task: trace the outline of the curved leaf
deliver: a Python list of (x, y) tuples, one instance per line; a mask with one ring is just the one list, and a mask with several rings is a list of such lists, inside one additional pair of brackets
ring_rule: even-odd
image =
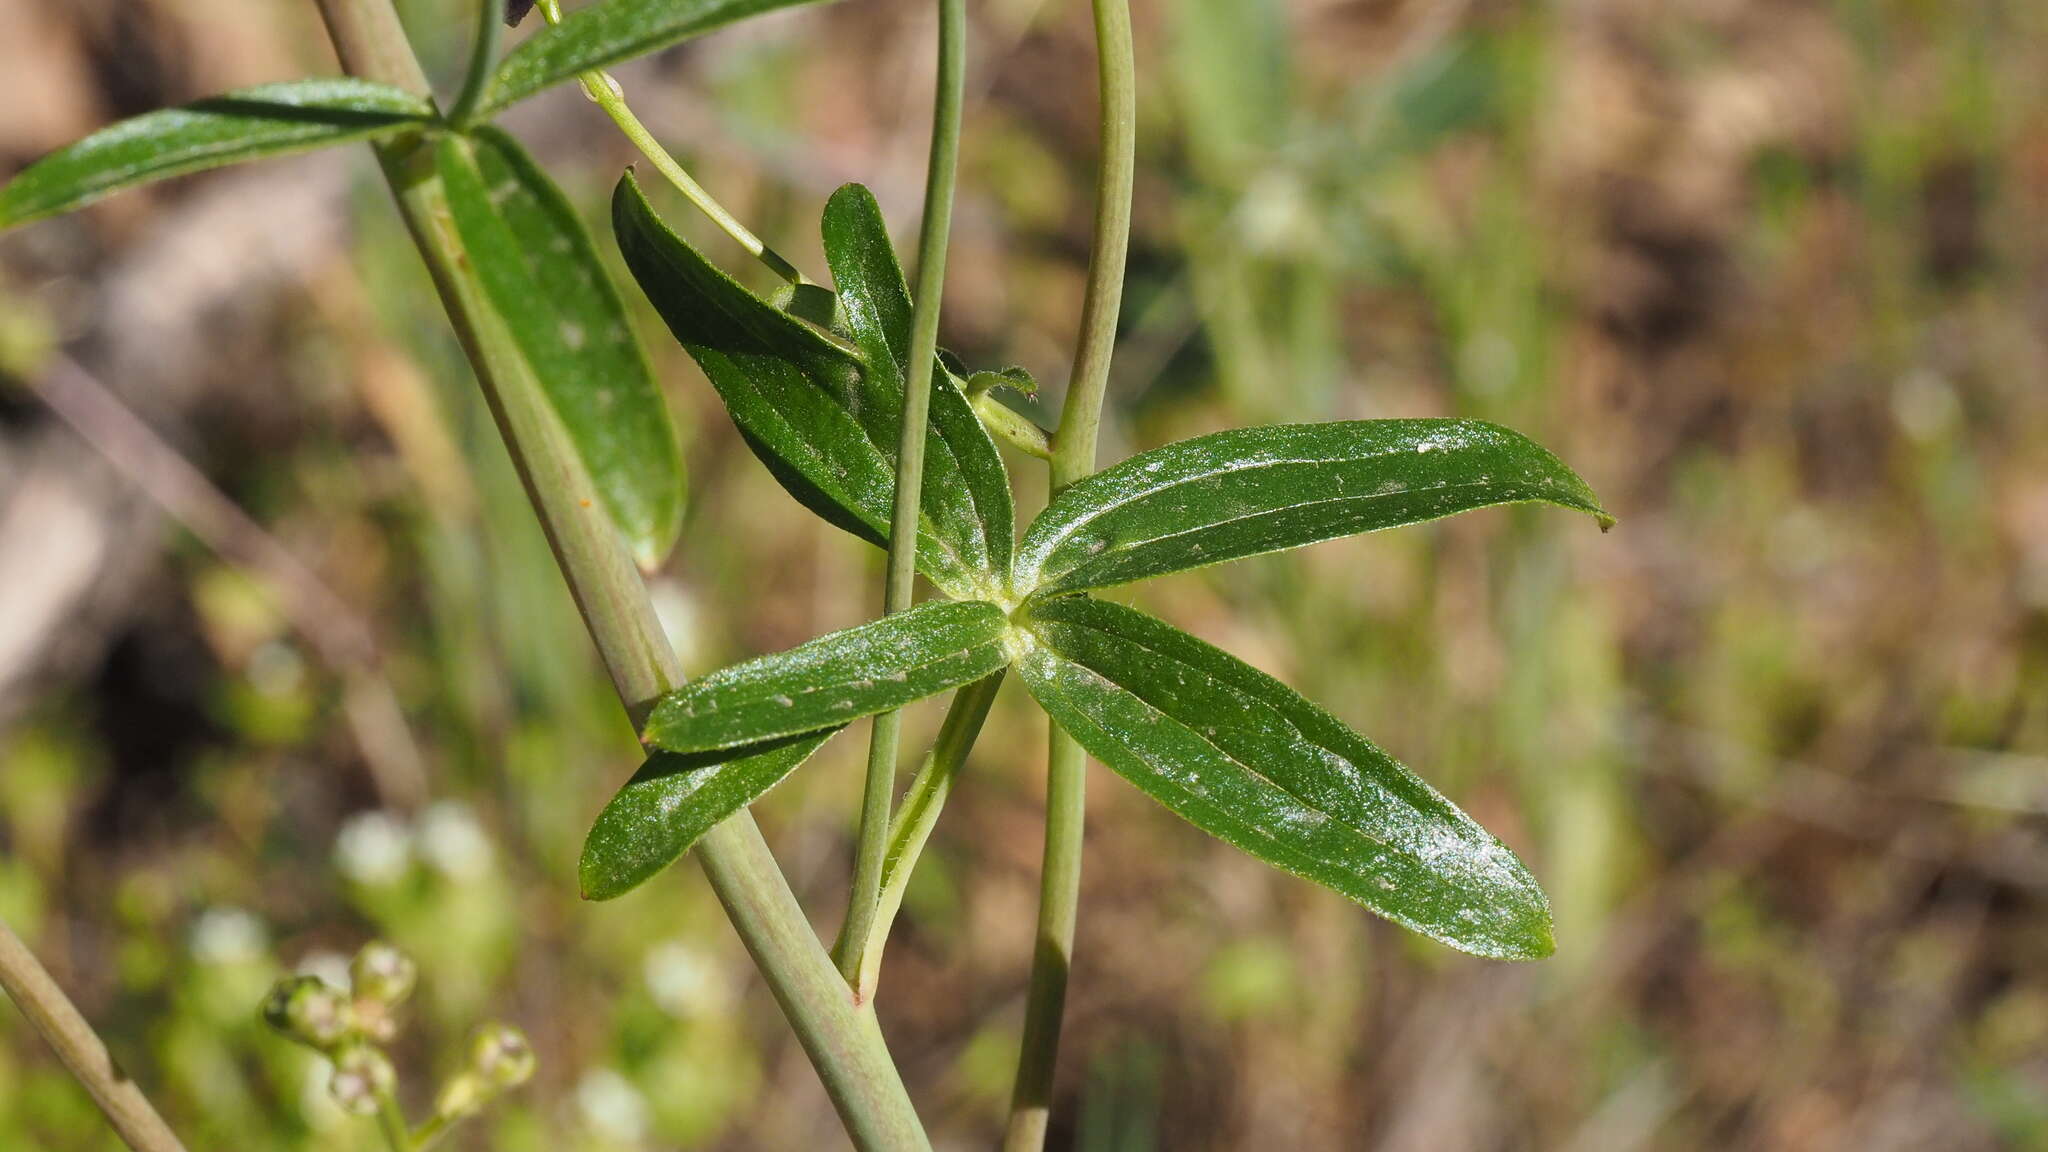
[[(824, 250), (855, 342), (868, 369), (863, 378), (864, 401), (857, 414), (871, 439), (886, 445), (895, 443), (909, 371), (913, 303), (878, 205), (866, 187), (848, 183), (829, 199), (822, 221)], [(921, 501), (934, 529), (968, 562), (989, 573), (1008, 572), (1014, 540), (1014, 509), (1007, 473), (995, 444), (948, 372), (935, 362)]]
[(351, 78), (330, 78), (265, 85), (232, 92), (178, 108), (157, 111), (114, 124), (36, 162), (0, 190), (0, 229), (76, 209), (117, 190), (168, 177), (230, 165), (241, 161), (422, 129), (432, 121), (435, 111), (429, 102), (395, 87)]
[(584, 899), (607, 900), (625, 894), (675, 861), (707, 831), (765, 794), (823, 745), (839, 729), (835, 728), (741, 749), (690, 755), (661, 752), (653, 754), (602, 811), (587, 838), (579, 862), (579, 881)]
[(681, 532), (685, 476), (671, 416), (633, 331), (625, 307), (572, 205), (511, 137), (491, 128), (476, 132), (473, 145), (451, 136), (438, 143), (437, 161), (459, 232), (493, 304), (509, 326), (590, 473), (609, 513), (644, 568), (658, 567)]
[(1033, 606), (1028, 626), (1037, 641), (1018, 666), (1034, 698), (1090, 753), (1186, 820), (1278, 868), (1327, 886), (1394, 921), (1464, 951), (1495, 958), (1536, 958), (1553, 951), (1549, 905), (1535, 881), (1511, 851), (1399, 763), (1291, 689), (1223, 652), (1140, 612), (1087, 597), (1066, 597)]
[(1107, 586), (1504, 503), (1543, 501), (1594, 514), (1604, 527), (1612, 522), (1585, 483), (1553, 455), (1514, 431), (1476, 420), (1406, 419), (1267, 426), (1214, 433), (1142, 453), (1074, 484), (1054, 499), (1027, 531), (1018, 553), (1017, 587), (1040, 597)]
[(786, 651), (725, 668), (667, 694), (657, 704), (642, 733), (646, 742), (667, 751), (689, 753), (734, 747), (840, 725), (865, 715), (892, 710), (992, 673), (1007, 665), (1008, 620), (1000, 608), (982, 601), (936, 601), (822, 637)]
[(563, 80), (655, 51), (746, 18), (816, 0), (607, 0), (569, 13), (559, 24), (542, 30), (508, 54), (495, 71), (482, 115), (486, 115)]
[[(795, 498), (828, 520), (880, 546), (886, 542), (892, 513), (896, 431), (869, 425), (877, 409), (901, 403), (900, 383), (892, 396), (869, 383), (860, 360), (811, 327), (766, 303), (721, 271), (658, 218), (629, 172), (614, 192), (614, 227), (627, 265), (669, 327), (719, 393), (747, 443)], [(956, 532), (958, 492), (926, 485), (919, 532), (918, 569), (950, 596), (969, 598), (985, 595), (998, 578), (985, 557)]]

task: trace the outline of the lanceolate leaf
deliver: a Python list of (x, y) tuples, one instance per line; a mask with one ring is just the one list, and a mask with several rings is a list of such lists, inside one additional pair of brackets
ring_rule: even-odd
[(507, 55), (496, 69), (485, 112), (496, 110), (585, 71), (600, 68), (665, 48), (681, 41), (755, 15), (815, 0), (607, 0), (569, 13), (560, 24), (541, 31)]
[(786, 651), (723, 669), (662, 697), (642, 732), (646, 743), (668, 751), (688, 753), (734, 747), (840, 725), (860, 717), (897, 708), (995, 672), (1007, 665), (1008, 620), (998, 607), (982, 601), (935, 601), (850, 629), (833, 633)]
[(224, 166), (246, 160), (421, 129), (435, 114), (427, 101), (394, 87), (347, 77), (265, 85), (122, 121), (58, 151), (29, 167), (0, 191), (0, 229), (78, 208), (114, 191), (171, 176)]
[(668, 866), (708, 830), (759, 798), (812, 755), (835, 732), (835, 728), (735, 750), (696, 754), (654, 753), (605, 808), (586, 839), (579, 865), (580, 885), (585, 899), (606, 900), (624, 894)]
[(1018, 555), (1018, 587), (1044, 596), (1117, 584), (1367, 531), (1424, 521), (1486, 506), (1540, 500), (1587, 512), (1610, 524), (1587, 485), (1553, 455), (1519, 434), (1495, 425), (1471, 420), (1416, 419), (1271, 426), (1219, 432), (1145, 452), (1074, 484), (1056, 497), (1027, 531)]
[(1535, 958), (1553, 951), (1548, 902), (1522, 863), (1501, 843), (1389, 756), (1284, 685), (1215, 648), (1137, 611), (1086, 597), (1064, 597), (1033, 606), (1028, 626), (1036, 642), (1018, 663), (1026, 684), (1039, 703), (1093, 755), (1191, 823), (1282, 869), (1330, 887), (1398, 923), (1470, 953), (1499, 958)]
[(664, 559), (681, 529), (685, 478), (671, 416), (632, 331), (626, 310), (574, 208), (516, 142), (501, 132), (488, 129), (476, 133), (474, 146), (453, 136), (439, 142), (437, 161), (464, 244), (496, 309), (507, 321), (597, 486), (609, 514), (643, 566), (652, 569)]
[[(826, 205), (822, 227), (825, 252), (855, 341), (867, 366), (858, 416), (871, 438), (882, 444), (895, 444), (909, 371), (913, 303), (878, 206), (866, 187), (851, 183), (839, 189)], [(934, 364), (922, 501), (935, 531), (985, 572), (1008, 572), (1013, 544), (1013, 504), (1006, 469), (990, 436), (942, 365)]]
[[(895, 429), (871, 429), (867, 420), (881, 404), (864, 378), (861, 361), (809, 326), (761, 300), (709, 262), (656, 216), (629, 172), (614, 194), (614, 227), (628, 267), (677, 337), (717, 390), (746, 441), (793, 496), (831, 522), (879, 545), (887, 541), (894, 491)], [(982, 596), (996, 579), (986, 555), (960, 534), (960, 493), (929, 484), (924, 488), (918, 552), (918, 568), (950, 596)]]

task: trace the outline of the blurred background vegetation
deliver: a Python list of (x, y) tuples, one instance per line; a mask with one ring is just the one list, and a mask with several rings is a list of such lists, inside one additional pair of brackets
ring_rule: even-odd
[[(1055, 1141), (1073, 1149), (2048, 1149), (2048, 4), (2016, 0), (1138, 0), (1142, 113), (1137, 233), (1105, 457), (1244, 422), (1449, 414), (1505, 421), (1558, 450), (1622, 518), (1607, 537), (1563, 516), (1500, 510), (1148, 586), (1146, 606), (1289, 680), (1418, 769), (1528, 858), (1557, 905), (1557, 958), (1519, 967), (1457, 957), (1209, 840), (1098, 770)], [(400, 1057), (417, 1108), (485, 1014), (522, 1024), (542, 1055), (538, 1080), (464, 1139), (504, 1150), (834, 1147), (842, 1139), (814, 1079), (693, 867), (611, 905), (577, 901), (573, 861), (590, 817), (635, 765), (635, 748), (367, 154), (356, 150), (179, 181), (0, 239), (0, 915), (21, 928), (195, 1148), (361, 1149), (374, 1137), (328, 1105), (315, 1059), (261, 1031), (255, 1006), (281, 971), (334, 971), (364, 938), (381, 934), (421, 958), (424, 997)], [(636, 107), (721, 199), (817, 276), (816, 212), (839, 181), (870, 183), (902, 237), (915, 227), (928, 113), (932, 12), (913, 0), (853, 0), (762, 20), (620, 71)], [(1079, 299), (1091, 191), (1093, 58), (1084, 4), (994, 0), (974, 5), (968, 140), (944, 341), (972, 363), (1026, 365), (1058, 396)], [(1012, 684), (941, 825), (891, 949), (880, 1010), (912, 1088), (942, 1146), (988, 1147), (1009, 1088), (1035, 904), (1044, 734)], [(311, 6), (263, 0), (0, 0), (0, 173), (124, 114), (334, 66)], [(683, 546), (656, 584), (666, 622), (696, 672), (861, 620), (879, 604), (880, 556), (798, 510), (745, 451), (691, 364), (652, 322), (643, 331), (684, 423), (693, 508)], [(829, 932), (846, 876), (861, 740), (843, 737), (758, 809), (788, 873)], [(14, 1012), (0, 1012), (0, 1149), (111, 1149), (92, 1109)], [(509, 120), (594, 217), (630, 153), (594, 107), (564, 88)], [(403, 4), (439, 77), (460, 70), (464, 4)], [(692, 235), (754, 277), (679, 201), (663, 201)], [(55, 344), (106, 388), (49, 369)], [(1030, 507), (1043, 472), (1013, 459)]]

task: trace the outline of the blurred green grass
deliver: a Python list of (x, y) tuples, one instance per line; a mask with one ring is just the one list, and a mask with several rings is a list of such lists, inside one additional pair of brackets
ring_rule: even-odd
[[(1138, 229), (1107, 452), (1254, 421), (1457, 413), (1515, 425), (1572, 461), (1622, 519), (1614, 534), (1522, 509), (1230, 565), (1148, 589), (1146, 605), (1300, 686), (1451, 794), (1526, 857), (1557, 903), (1558, 958), (1523, 968), (1460, 959), (1208, 841), (1098, 773), (1056, 1138), (1086, 1152), (1198, 1148), (2040, 1148), (2048, 1146), (2048, 8), (2024, 0), (1374, 5), (1185, 0), (1138, 6), (1143, 97)], [(383, 191), (358, 178), (346, 253), (215, 346), (223, 372), (267, 371), (293, 388), (199, 438), (208, 471), (368, 619), (429, 771), (429, 808), (388, 811), (344, 718), (344, 693), (260, 586), (171, 529), (157, 576), (92, 673), (36, 691), (0, 735), (0, 910), (56, 968), (195, 1148), (368, 1149), (373, 1136), (327, 1107), (310, 1059), (259, 1031), (254, 1009), (270, 979), (384, 935), (422, 959), (424, 999), (400, 1060), (419, 1106), (480, 1014), (517, 1020), (542, 1054), (538, 1081), (467, 1139), (506, 1150), (834, 1146), (830, 1111), (693, 868), (610, 905), (578, 904), (572, 866), (587, 821), (633, 765), (634, 747)], [(930, 16), (917, 4), (862, 1), (751, 26), (621, 74), (639, 107), (730, 205), (816, 272), (815, 211), (841, 178), (873, 183), (901, 232), (914, 224)], [(1001, 1119), (1029, 949), (1043, 734), (1010, 688), (938, 833), (884, 972), (882, 1018), (936, 1135), (956, 1147), (986, 1146)], [(1019, 1), (976, 11), (977, 74), (946, 341), (972, 363), (1023, 363), (1057, 392), (1078, 298), (1092, 150), (1085, 11)], [(642, 327), (684, 420), (694, 506), (657, 600), (693, 670), (791, 643), (873, 612), (879, 557), (805, 517), (747, 455), (685, 357)], [(806, 905), (829, 917), (846, 870), (859, 741), (839, 739), (760, 813)], [(0, 1148), (110, 1149), (93, 1112), (15, 1015), (0, 1012)], [(629, 155), (579, 97), (560, 93), (512, 120), (593, 213)], [(149, 203), (135, 197), (35, 250), (0, 242), (10, 293), (92, 278)], [(459, 5), (410, 4), (444, 73), (461, 59)], [(166, 15), (134, 50), (164, 62), (183, 45)], [(233, 60), (166, 70), (197, 85)], [(1014, 459), (1029, 504), (1043, 481)]]

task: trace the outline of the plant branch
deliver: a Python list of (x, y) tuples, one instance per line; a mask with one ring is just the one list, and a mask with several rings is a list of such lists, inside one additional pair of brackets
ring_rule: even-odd
[[(965, 0), (939, 0), (937, 79), (902, 418), (899, 439), (884, 614), (910, 608), (914, 595), (925, 445), (958, 157), (964, 84)], [(864, 958), (879, 909), (900, 738), (901, 712), (877, 714), (872, 729), (855, 866), (848, 907), (835, 957), (858, 1002), (865, 1002), (873, 989), (862, 976)]]
[[(594, 485), (503, 321), (490, 305), (460, 243), (430, 151), (418, 141), (394, 141), (377, 150), (389, 183), (478, 379), (542, 526), (628, 715), (637, 727), (656, 699), (682, 679), (679, 664), (663, 635), (634, 562), (602, 510)], [(858, 1012), (749, 814), (743, 811), (707, 833), (696, 845), (696, 858), (817, 1071), (856, 1146), (866, 1151), (930, 1148), (872, 1013)], [(424, 81), (389, 0), (317, 0), (344, 64), (357, 74), (422, 91)]]
[[(1094, 236), (1073, 371), (1049, 463), (1054, 494), (1094, 471), (1101, 416), (1117, 328), (1128, 248), (1135, 163), (1135, 65), (1127, 0), (1092, 0), (1098, 50), (1100, 134)], [(1005, 1152), (1035, 1152), (1044, 1145), (1076, 923), (1085, 815), (1085, 752), (1055, 723), (1050, 726), (1046, 823), (1037, 936), (1018, 1068), (1004, 1145)]]
[[(591, 70), (578, 77), (588, 97), (608, 114), (624, 135), (687, 200), (743, 248), (789, 284), (802, 285), (811, 283), (800, 270), (761, 240), (701, 186), (660, 143), (632, 111), (618, 82), (605, 70)], [(562, 16), (559, 0), (538, 0), (543, 17), (550, 25), (560, 23)]]
[(448, 120), (459, 128), (467, 128), (474, 118), (488, 88), (502, 35), (504, 12), (504, 0), (475, 0), (477, 19), (463, 85), (448, 113)]
[(184, 1152), (184, 1148), (138, 1087), (117, 1064), (105, 1046), (59, 986), (4, 920), (0, 920), (0, 986), (89, 1094), (121, 1139), (135, 1152)]
[(1005, 673), (999, 672), (956, 691), (933, 745), (897, 811), (891, 825), (877, 913), (862, 951), (860, 986), (871, 994), (878, 981), (880, 964), (895, 917), (899, 911), (912, 873), (950, 792), (952, 784), (983, 727)]

